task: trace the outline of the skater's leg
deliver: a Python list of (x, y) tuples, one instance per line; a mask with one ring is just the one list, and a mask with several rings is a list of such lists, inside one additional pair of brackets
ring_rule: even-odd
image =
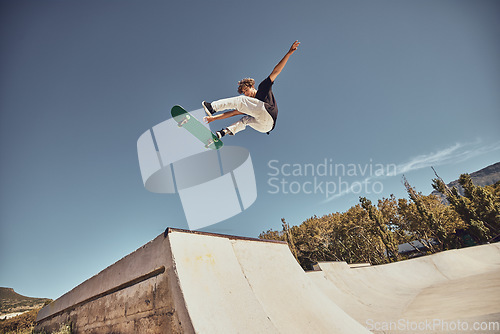
[(251, 116), (245, 116), (241, 118), (241, 119), (226, 128), (234, 135), (245, 129), (247, 125), (260, 132), (265, 133), (271, 130), (273, 125), (273, 121), (271, 117), (265, 121), (261, 121)]
[(212, 108), (216, 111), (220, 111), (228, 109), (235, 109), (247, 115), (249, 115), (258, 119), (266, 118), (270, 114), (266, 111), (264, 102), (257, 99), (245, 96), (238, 96), (236, 97), (218, 100), (211, 103)]
[(210, 104), (214, 111), (220, 111), (228, 109), (234, 109), (247, 115), (228, 127), (227, 130), (233, 135), (245, 129), (247, 125), (262, 133), (270, 131), (273, 127), (274, 121), (265, 108), (265, 103), (257, 99), (245, 96), (240, 96), (236, 97), (215, 101)]
[(231, 125), (226, 128), (231, 132), (232, 136), (233, 135), (245, 129), (248, 123), (252, 117), (250, 116), (245, 116)]

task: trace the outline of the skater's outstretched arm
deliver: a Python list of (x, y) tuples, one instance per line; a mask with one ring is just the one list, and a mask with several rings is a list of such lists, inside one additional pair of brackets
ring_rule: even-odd
[(285, 66), (289, 58), (297, 49), (301, 42), (295, 41), (292, 45), (287, 53), (275, 67), (269, 77), (270, 77), (271, 81), (274, 82), (276, 78), (281, 72)]
[(240, 115), (241, 115), (245, 114), (237, 110), (232, 110), (218, 115), (212, 116), (205, 116), (204, 119), (205, 122), (209, 123), (216, 120), (224, 119), (235, 116)]

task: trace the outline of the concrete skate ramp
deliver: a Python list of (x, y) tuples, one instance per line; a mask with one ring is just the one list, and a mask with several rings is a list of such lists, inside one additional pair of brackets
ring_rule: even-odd
[[(454, 326), (462, 326), (472, 332), (477, 332), (472, 328), (476, 322), (485, 329), (486, 323), (491, 323), (485, 333), (500, 333), (500, 243), (456, 250), (450, 250), (432, 255), (384, 265), (351, 268), (344, 262), (319, 263), (316, 271), (307, 273), (308, 278), (326, 295), (351, 316), (373, 332), (387, 333), (434, 332), (455, 332)], [(415, 327), (420, 325), (424, 330)]]
[(369, 333), (364, 327), (350, 317), (312, 283), (294, 259), (285, 243), (260, 241), (256, 239), (240, 238), (171, 229), (167, 232), (80, 285), (40, 311), (38, 315), (36, 330), (54, 331), (63, 323), (71, 322), (75, 332), (80, 333), (289, 333)]
[(200, 333), (235, 333), (239, 332), (258, 333), (358, 333), (367, 332), (365, 328), (354, 321), (331, 300), (318, 290), (308, 279), (291, 254), (286, 244), (210, 236), (198, 234), (175, 233), (169, 236), (180, 285), (194, 328)]
[[(54, 331), (62, 324), (71, 322), (74, 333), (369, 333), (368, 328), (376, 332), (391, 332), (381, 328), (370, 328), (372, 321), (386, 322), (402, 318), (410, 320), (433, 319), (435, 314), (451, 320), (457, 314), (464, 319), (498, 319), (500, 249), (497, 244), (445, 252), (431, 256), (387, 265), (352, 268), (344, 262), (319, 263), (318, 271), (305, 273), (295, 260), (285, 243), (171, 229), (165, 233), (83, 283), (41, 310), (38, 315), (36, 330)], [(420, 332), (408, 328), (395, 332)]]

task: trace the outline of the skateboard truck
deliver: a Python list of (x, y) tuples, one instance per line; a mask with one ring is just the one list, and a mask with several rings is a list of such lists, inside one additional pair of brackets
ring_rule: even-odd
[(208, 140), (206, 145), (205, 146), (206, 149), (208, 149), (210, 145), (211, 145), (219, 141), (219, 139), (211, 138), (213, 139), (210, 139)]
[(181, 127), (189, 121), (190, 117), (191, 116), (187, 115), (179, 122), (178, 122), (177, 126), (180, 128)]

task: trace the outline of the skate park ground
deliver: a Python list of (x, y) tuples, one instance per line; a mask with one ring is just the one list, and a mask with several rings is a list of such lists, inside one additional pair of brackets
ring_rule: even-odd
[(490, 244), (449, 251), (384, 265), (349, 265), (344, 262), (319, 262), (314, 271), (304, 272), (285, 243), (167, 228), (165, 233), (73, 289), (39, 312), (36, 329), (48, 331), (70, 321), (76, 333), (307, 333), (500, 333), (500, 243)]
[[(500, 321), (500, 247), (498, 243), (442, 252), (432, 255), (384, 265), (351, 268), (344, 262), (317, 264), (321, 271), (310, 272), (306, 274), (317, 287), (352, 317), (374, 332), (420, 332), (425, 333), (434, 332), (478, 332), (492, 321), (489, 333), (500, 332), (498, 325)], [(479, 330), (474, 331), (473, 326)]]

